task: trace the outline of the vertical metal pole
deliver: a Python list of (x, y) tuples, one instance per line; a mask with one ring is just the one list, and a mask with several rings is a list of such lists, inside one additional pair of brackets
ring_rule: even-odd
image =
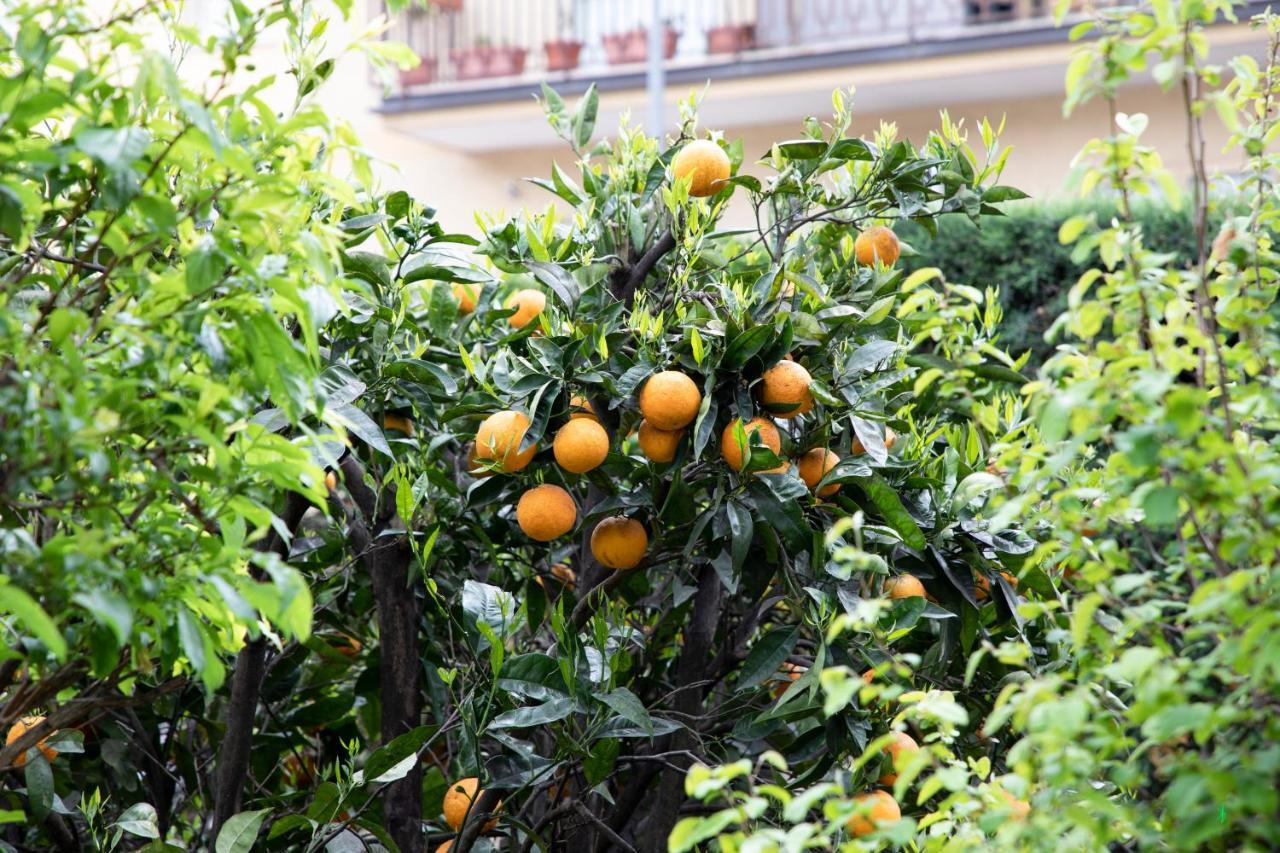
[(661, 12), (661, 0), (651, 0), (650, 26), (648, 32), (646, 85), (648, 104), (647, 132), (662, 141), (664, 133), (664, 90), (665, 86), (664, 73), (665, 28)]

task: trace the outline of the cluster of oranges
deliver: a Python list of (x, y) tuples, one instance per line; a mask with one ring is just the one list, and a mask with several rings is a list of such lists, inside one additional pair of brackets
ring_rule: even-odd
[[(641, 386), (637, 402), (642, 419), (637, 427), (637, 443), (645, 458), (660, 465), (671, 462), (702, 406), (702, 392), (691, 377), (675, 369), (653, 373)], [(494, 470), (512, 473), (526, 469), (538, 452), (537, 442), (521, 448), (530, 425), (529, 416), (518, 410), (502, 410), (487, 417), (479, 426), (469, 463), (474, 474), (486, 476)], [(570, 416), (553, 437), (552, 448), (555, 461), (564, 472), (583, 475), (603, 464), (610, 450), (610, 437), (587, 399), (576, 395), (570, 402)], [(518, 498), (515, 517), (522, 531), (534, 541), (549, 542), (569, 533), (577, 524), (577, 507), (570, 493), (559, 485), (545, 483), (531, 487)], [(640, 565), (649, 547), (649, 533), (641, 522), (621, 514), (601, 520), (590, 534), (592, 556), (603, 566), (626, 571)], [(760, 380), (759, 402), (772, 413), (791, 418), (812, 410), (811, 376), (802, 365), (787, 358), (768, 369)], [(740, 417), (727, 424), (721, 433), (720, 450), (724, 462), (735, 471), (742, 471), (753, 445), (762, 445), (777, 455), (782, 452), (780, 432), (770, 416), (758, 416), (744, 422)], [(840, 484), (818, 485), (842, 458), (828, 447), (816, 447), (798, 458), (798, 473), (807, 486), (823, 499), (839, 491)], [(789, 469), (791, 462), (783, 459), (781, 464), (762, 473), (782, 473)], [(897, 437), (890, 428), (884, 437), (885, 447), (892, 448)], [(854, 440), (850, 450), (853, 454), (864, 452), (861, 442)]]

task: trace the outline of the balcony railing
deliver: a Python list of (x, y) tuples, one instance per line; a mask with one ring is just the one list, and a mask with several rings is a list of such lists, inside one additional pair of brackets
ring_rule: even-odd
[[(639, 73), (648, 54), (648, 0), (418, 0), (418, 5), (396, 17), (386, 37), (406, 42), (422, 60), (421, 65), (400, 75), (400, 95), (490, 89), (541, 80), (601, 79)], [(665, 50), (669, 69), (712, 67), (759, 60), (819, 55), (870, 48), (953, 41), (975, 36), (1049, 27), (1053, 0), (662, 0)], [(1123, 5), (1119, 0), (1091, 0), (1093, 6)]]

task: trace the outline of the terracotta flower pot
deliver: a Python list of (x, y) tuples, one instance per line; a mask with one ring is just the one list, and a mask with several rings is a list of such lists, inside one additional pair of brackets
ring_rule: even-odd
[(626, 50), (627, 46), (628, 34), (618, 34), (605, 35), (602, 39), (608, 63), (614, 65), (628, 62)]
[(462, 9), (464, 0), (430, 0), (431, 4), (441, 9), (455, 11)]
[[(607, 58), (610, 64), (637, 63), (646, 61), (648, 45), (648, 28), (638, 28), (625, 33), (604, 37)], [(664, 58), (671, 59), (675, 54), (680, 33), (667, 24), (664, 28)]]
[(468, 49), (451, 52), (451, 58), (455, 68), (455, 74), (458, 79), (465, 80), (482, 78), (488, 76), (489, 58), (490, 48), (485, 45)]
[(754, 46), (755, 24), (729, 24), (707, 29), (707, 51), (711, 54), (720, 54), (737, 53), (750, 49)]
[(438, 64), (436, 57), (420, 57), (420, 63), (413, 68), (399, 71), (399, 83), (402, 88), (428, 84), (435, 81)]
[(487, 76), (496, 77), (518, 76), (523, 74), (527, 55), (527, 49), (507, 46), (499, 46), (491, 49), (488, 57)]
[(583, 45), (581, 41), (561, 40), (552, 40), (545, 43), (545, 47), (548, 71), (566, 71), (574, 69), (579, 65), (581, 52)]

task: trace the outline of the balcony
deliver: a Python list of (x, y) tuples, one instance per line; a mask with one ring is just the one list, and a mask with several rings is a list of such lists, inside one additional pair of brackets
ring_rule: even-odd
[[(1066, 37), (1051, 21), (1053, 0), (662, 0), (667, 79), (675, 84), (801, 71), (872, 62), (1038, 44)], [(570, 93), (596, 81), (604, 91), (642, 86), (648, 39), (648, 0), (418, 0), (419, 4), (396, 17), (386, 37), (407, 43), (422, 60), (421, 65), (400, 75), (399, 86), (382, 99), (384, 112), (399, 112), (525, 99), (545, 80)], [(1093, 6), (1122, 5), (1121, 0), (1094, 0)]]

